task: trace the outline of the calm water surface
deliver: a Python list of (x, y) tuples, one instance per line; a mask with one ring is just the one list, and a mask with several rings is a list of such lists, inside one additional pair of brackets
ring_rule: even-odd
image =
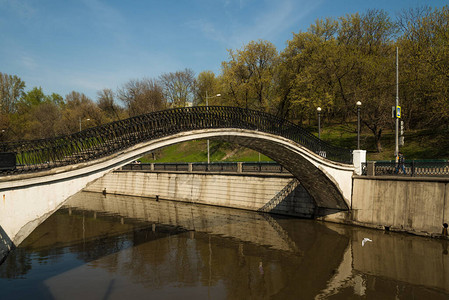
[[(0, 299), (395, 299), (449, 299), (449, 267), (448, 242), (444, 241), (306, 220), (274, 216), (238, 210), (132, 197), (79, 193), (34, 231), (0, 266)], [(373, 240), (361, 246), (364, 238)]]

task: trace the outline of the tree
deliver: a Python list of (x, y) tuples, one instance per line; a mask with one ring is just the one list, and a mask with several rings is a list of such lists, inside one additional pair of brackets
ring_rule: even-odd
[(54, 93), (51, 95), (45, 95), (41, 87), (35, 87), (29, 91), (25, 92), (17, 104), (15, 113), (11, 117), (11, 131), (13, 131), (16, 139), (37, 139), (54, 137), (59, 133), (55, 125), (58, 121), (59, 122), (62, 104), (62, 97)]
[(341, 85), (341, 94), (346, 86), (346, 94), (344, 104), (344, 111), (354, 111), (355, 103), (360, 100), (363, 104), (363, 123), (372, 131), (378, 153), (382, 151), (381, 138), (383, 129), (392, 125), (390, 112), (395, 98), (395, 49), (394, 36), (396, 32), (396, 27), (385, 11), (379, 10), (369, 10), (361, 15), (355, 14), (341, 19), (341, 25), (338, 35), (339, 43), (344, 46), (344, 50), (351, 54), (354, 65), (346, 79)]
[(432, 9), (428, 7), (423, 7), (402, 12), (398, 20), (398, 25), (402, 34), (398, 41), (401, 52), (400, 58), (401, 70), (401, 99), (407, 107), (407, 115), (409, 122), (418, 127), (440, 126), (449, 122), (449, 6), (445, 6), (440, 9)]
[(104, 89), (102, 90), (97, 92), (97, 96), (98, 106), (105, 116), (107, 122), (115, 121), (120, 120), (120, 116), (119, 114), (121, 111), (120, 107), (115, 103), (115, 93), (110, 89)]
[(36, 139), (49, 138), (54, 137), (61, 134), (58, 130), (56, 124), (60, 122), (61, 114), (61, 110), (59, 106), (53, 102), (47, 101), (32, 107), (29, 113), (29, 121), (30, 121), (27, 134), (22, 138), (29, 139)]
[[(206, 105), (206, 95), (211, 96), (221, 93), (219, 85), (219, 82), (212, 71), (202, 71), (198, 76), (196, 80), (195, 93), (195, 98), (194, 105)], [(220, 102), (220, 98), (215, 97), (208, 99), (209, 104), (216, 104)]]
[(187, 68), (183, 71), (180, 71), (162, 74), (159, 78), (162, 85), (164, 95), (170, 107), (184, 107), (193, 104), (195, 93), (195, 76), (193, 70)]
[(73, 91), (65, 96), (65, 103), (62, 112), (62, 116), (57, 124), (58, 131), (64, 134), (68, 134), (73, 133), (79, 131), (80, 127), (80, 121), (82, 129), (94, 126), (98, 126), (102, 124), (103, 116), (100, 109), (98, 107), (91, 99), (82, 93)]
[(274, 74), (278, 61), (278, 53), (274, 45), (267, 41), (260, 40), (256, 42), (252, 41), (241, 50), (234, 51), (229, 49), (229, 53), (230, 61), (222, 63), (222, 79), (223, 92), (231, 105), (236, 105), (240, 107), (259, 109), (265, 111), (269, 111), (272, 107), (276, 106), (274, 94), (274, 87), (273, 80)]
[(364, 15), (354, 14), (343, 17), (338, 20), (329, 19), (318, 21), (310, 27), (308, 32), (295, 34), (285, 51), (281, 54), (280, 73), (278, 84), (278, 89), (281, 94), (280, 102), (282, 111), (292, 110), (297, 112), (301, 120), (315, 114), (318, 106), (324, 109), (328, 117), (340, 118), (343, 123), (352, 119), (355, 112), (355, 103), (360, 100), (363, 104), (364, 114), (363, 123), (371, 130), (375, 139), (377, 150), (382, 151), (380, 140), (383, 128), (390, 124), (389, 111), (394, 99), (394, 57), (393, 36), (396, 30), (393, 23), (385, 12), (377, 10), (368, 10)]
[[(279, 109), (286, 117), (288, 113), (296, 115), (301, 121), (316, 113), (316, 109), (319, 105), (326, 113), (335, 108), (334, 105), (336, 90), (336, 78), (338, 75), (340, 66), (335, 61), (338, 49), (335, 39), (330, 39), (326, 33), (326, 40), (319, 35), (326, 30), (317, 26), (322, 26), (322, 22), (317, 22), (313, 30), (308, 32), (295, 34), (285, 50), (281, 55), (281, 62), (279, 66), (277, 85), (278, 93), (280, 92)], [(312, 32), (319, 32), (316, 34)]]
[(117, 95), (119, 99), (125, 103), (129, 116), (135, 116), (163, 109), (166, 107), (165, 101), (162, 88), (160, 84), (154, 80), (150, 79), (144, 79), (140, 80), (131, 80), (125, 84), (118, 90)]
[(20, 101), (22, 103), (30, 107), (32, 106), (36, 106), (48, 100), (50, 100), (50, 97), (46, 96), (43, 91), (41, 87), (34, 87), (34, 88), (24, 94)]
[(14, 113), (18, 102), (24, 93), (25, 83), (20, 78), (15, 75), (11, 75), (5, 74), (0, 72), (0, 97), (1, 113), (7, 114)]

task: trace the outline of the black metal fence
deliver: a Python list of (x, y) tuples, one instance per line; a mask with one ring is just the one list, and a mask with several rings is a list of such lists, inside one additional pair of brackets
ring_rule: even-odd
[(275, 162), (213, 162), (209, 164), (205, 163), (197, 162), (195, 163), (131, 163), (122, 167), (122, 170), (147, 171), (181, 171), (186, 172), (190, 171), (197, 172), (242, 172), (246, 173), (250, 172), (259, 173), (280, 173), (289, 174), (289, 171), (279, 164)]
[(14, 153), (16, 157), (16, 166), (0, 169), (0, 175), (31, 172), (37, 171), (89, 161), (110, 155), (139, 143), (154, 139), (192, 130), (218, 128), (231, 128), (255, 130), (280, 136), (291, 140), (330, 160), (346, 163), (352, 163), (352, 150), (335, 147), (321, 140), (305, 129), (286, 120), (264, 112), (234, 107), (208, 106), (197, 106), (199, 107), (178, 108), (155, 112), (87, 129), (75, 134), (48, 139), (0, 143), (0, 153)]
[(246, 162), (242, 163), (242, 172), (252, 172), (273, 173), (289, 173), (289, 171), (287, 170), (281, 165), (277, 163), (272, 163), (252, 162)]
[(435, 177), (444, 176), (449, 176), (449, 162), (444, 160), (427, 161), (419, 160), (413, 160), (409, 161), (406, 161), (402, 164), (397, 163), (394, 161), (385, 161), (367, 162), (362, 165), (362, 175), (381, 176), (403, 176), (424, 177), (431, 176)]

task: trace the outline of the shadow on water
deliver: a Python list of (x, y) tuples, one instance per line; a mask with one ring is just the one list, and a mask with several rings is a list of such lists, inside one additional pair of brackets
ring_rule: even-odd
[[(52, 298), (77, 299), (85, 297), (98, 299), (105, 298), (149, 298), (158, 299), (195, 297), (201, 299), (298, 299), (342, 299), (366, 297), (407, 299), (425, 297), (435, 299), (446, 299), (449, 283), (447, 245), (438, 241), (339, 225), (232, 209), (142, 198), (83, 193), (74, 197), (61, 209), (39, 226), (0, 266), (0, 289), (5, 299), (27, 298), (42, 299)], [(373, 240), (362, 247), (361, 240), (368, 236)]]

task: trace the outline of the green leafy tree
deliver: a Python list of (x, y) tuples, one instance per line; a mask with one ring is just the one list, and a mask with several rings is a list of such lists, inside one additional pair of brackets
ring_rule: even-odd
[(19, 101), (24, 93), (25, 83), (20, 78), (15, 75), (10, 75), (0, 72), (0, 98), (1, 112), (5, 114), (15, 113), (16, 106)]
[(369, 10), (362, 15), (356, 14), (340, 19), (341, 25), (338, 34), (338, 39), (345, 52), (350, 54), (353, 65), (345, 79), (338, 82), (344, 113), (355, 112), (355, 103), (361, 100), (363, 107), (362, 121), (373, 134), (377, 151), (382, 152), (381, 138), (383, 130), (392, 125), (390, 110), (395, 98), (395, 44), (394, 37), (397, 30), (395, 25), (386, 12), (379, 10)]
[(316, 108), (319, 106), (327, 112), (332, 108), (335, 97), (335, 66), (332, 65), (332, 60), (335, 58), (336, 44), (335, 40), (326, 41), (321, 39), (321, 37), (309, 32), (303, 33), (295, 34), (292, 41), (290, 41), (285, 51), (281, 54), (280, 75), (282, 79), (278, 84), (279, 92), (281, 93), (280, 106), (280, 111), (291, 112), (302, 121), (316, 112)]
[(50, 99), (46, 96), (43, 91), (41, 87), (34, 87), (33, 89), (25, 93), (21, 99), (21, 103), (30, 107), (32, 106), (36, 106)]
[(447, 5), (439, 9), (433, 9), (429, 7), (423, 7), (402, 12), (398, 21), (398, 25), (402, 33), (398, 42), (400, 48), (401, 102), (407, 107), (406, 114), (408, 122), (419, 128), (434, 126), (439, 127), (443, 124), (447, 124), (449, 120), (449, 8)]
[(25, 92), (16, 106), (16, 112), (11, 116), (12, 130), (15, 136), (13, 139), (37, 139), (54, 137), (59, 134), (55, 126), (60, 118), (61, 114), (62, 97), (54, 93), (51, 95), (45, 95), (41, 87), (35, 87), (27, 92)]
[(391, 123), (389, 111), (394, 99), (394, 55), (393, 38), (395, 31), (394, 25), (385, 12), (377, 10), (370, 10), (363, 14), (348, 15), (337, 20), (331, 19), (320, 20), (310, 27), (308, 32), (295, 34), (282, 54), (277, 84), (280, 95), (280, 110), (284, 112), (289, 111), (295, 112), (301, 121), (315, 116), (317, 106), (321, 107), (328, 119), (339, 119), (343, 123), (352, 120), (355, 112), (355, 103), (360, 100), (363, 104), (364, 112), (363, 123), (372, 131), (378, 152), (382, 150), (381, 141), (382, 130)]
[(272, 108), (277, 106), (275, 102), (276, 98), (274, 94), (274, 73), (277, 66), (279, 55), (274, 45), (267, 41), (252, 41), (245, 46), (242, 50), (229, 50), (229, 54), (230, 60), (222, 63), (222, 74), (221, 78), (222, 84), (222, 89), (230, 105), (236, 105), (241, 107), (259, 109), (264, 111), (268, 111)]
[(206, 105), (206, 96), (210, 97), (208, 100), (209, 105), (220, 104), (221, 97), (213, 97), (214, 95), (221, 94), (220, 88), (220, 84), (219, 80), (215, 76), (215, 74), (211, 71), (203, 71), (197, 76), (195, 88), (195, 98), (194, 105)]

